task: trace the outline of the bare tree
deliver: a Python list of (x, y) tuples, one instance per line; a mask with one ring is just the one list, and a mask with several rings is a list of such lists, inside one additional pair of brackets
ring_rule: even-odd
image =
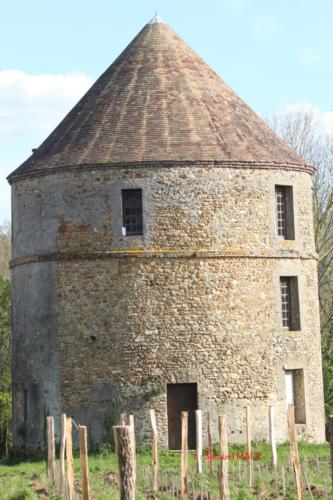
[(0, 275), (4, 276), (5, 278), (9, 278), (9, 262), (11, 254), (11, 227), (9, 222), (5, 222), (0, 225)]
[(0, 457), (4, 456), (8, 457), (8, 449), (11, 439), (11, 434), (10, 430), (11, 426), (11, 362), (10, 346), (11, 342), (10, 329), (10, 293), (9, 270), (8, 264), (10, 257), (10, 244), (11, 240), (9, 223), (0, 225)]

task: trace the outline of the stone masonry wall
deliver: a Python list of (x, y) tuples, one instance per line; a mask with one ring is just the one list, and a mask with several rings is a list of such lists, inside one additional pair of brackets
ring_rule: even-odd
[[(268, 404), (276, 404), (278, 440), (287, 438), (283, 369), (304, 369), (306, 425), (298, 427), (312, 440), (324, 440), (324, 421), (316, 261), (312, 227), (311, 178), (307, 173), (284, 170), (170, 167), (112, 169), (68, 172), (23, 180), (13, 184), (14, 273), (24, 281), (24, 274), (32, 265), (47, 280), (48, 262), (53, 261), (54, 281), (49, 282), (53, 292), (50, 305), (56, 319), (51, 333), (43, 339), (56, 362), (56, 368), (45, 372), (43, 376), (54, 388), (54, 408), (64, 411), (90, 426), (92, 439), (102, 439), (106, 432), (104, 416), (129, 410), (137, 416), (138, 441), (145, 441), (150, 435), (147, 409), (152, 405), (156, 408), (162, 443), (167, 446), (166, 383), (198, 382), (199, 407), (212, 411), (213, 421), (218, 411), (224, 411), (229, 417), (230, 440), (243, 440), (245, 405), (250, 404), (256, 417), (254, 438), (268, 438)], [(288, 332), (281, 328), (279, 276), (298, 276), (301, 311), (301, 332)], [(144, 236), (123, 237), (121, 233), (121, 188), (143, 188)], [(276, 235), (274, 184), (293, 185), (296, 241), (279, 240)], [(37, 361), (37, 340), (32, 333), (37, 330), (39, 320), (32, 307), (28, 326), (23, 327), (30, 340), (30, 358)], [(17, 318), (30, 290), (15, 285)], [(15, 368), (19, 377), (24, 378), (30, 368), (25, 364)], [(14, 338), (21, 329), (16, 318), (13, 327)], [(19, 357), (23, 347), (17, 341), (14, 356)], [(45, 301), (42, 292), (37, 300)]]
[[(114, 168), (76, 172), (67, 172), (22, 180), (13, 184), (13, 206), (14, 258), (57, 252), (105, 252), (130, 249), (180, 251), (212, 251), (240, 255), (273, 255), (284, 256), (315, 255), (314, 245), (311, 188), (310, 174), (287, 170), (205, 167), (155, 167), (148, 168)], [(274, 190), (275, 183), (294, 186), (296, 233), (295, 241), (281, 240), (276, 235), (275, 197)], [(121, 189), (138, 188), (143, 189), (144, 236), (122, 237)]]
[[(299, 367), (305, 368), (308, 380), (306, 385), (307, 429), (309, 436), (317, 440), (321, 440), (323, 428), (318, 425), (318, 416), (322, 417), (322, 392), (318, 321), (313, 314), (317, 291), (315, 280), (307, 277), (302, 294), (304, 331), (295, 333), (282, 331), (280, 317), (275, 307), (279, 300), (279, 289), (273, 278), (281, 263), (274, 260), (240, 259), (131, 259), (124, 261), (64, 263), (58, 265), (59, 330), (60, 352), (60, 380), (63, 407), (84, 419), (85, 411), (90, 407), (92, 421), (100, 423), (96, 436), (101, 438), (104, 414), (112, 409), (112, 400), (117, 402), (118, 412), (128, 411), (143, 419), (151, 404), (166, 411), (166, 383), (198, 382), (199, 406), (214, 412), (225, 408), (236, 440), (240, 440), (241, 425), (237, 421), (243, 417), (245, 404), (249, 401), (256, 415), (254, 434), (257, 439), (267, 438), (267, 404), (277, 404), (278, 435), (281, 440), (286, 438), (283, 365), (297, 362)], [(315, 265), (313, 261), (293, 262), (295, 275), (315, 275)], [(150, 434), (149, 425), (140, 431), (147, 439)], [(164, 443), (167, 435), (164, 421)]]

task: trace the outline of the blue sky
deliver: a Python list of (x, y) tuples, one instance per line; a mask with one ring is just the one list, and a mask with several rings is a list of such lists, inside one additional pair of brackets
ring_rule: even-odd
[(158, 14), (260, 115), (269, 116), (299, 103), (305, 103), (314, 107), (328, 123), (333, 117), (333, 39), (332, 32), (333, 0), (278, 0), (182, 0), (143, 0), (137, 1), (89, 0), (42, 0), (17, 0), (10, 2), (1, 0), (0, 56), (0, 222), (10, 217), (9, 189), (5, 177), (29, 155), (32, 148), (38, 146), (87, 89), (125, 47), (157, 10)]

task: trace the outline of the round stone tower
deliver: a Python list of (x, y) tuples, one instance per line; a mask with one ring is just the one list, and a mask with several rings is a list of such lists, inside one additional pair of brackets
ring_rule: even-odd
[(227, 415), (231, 441), (244, 440), (245, 406), (249, 405), (254, 413), (253, 439), (268, 438), (268, 406), (275, 405), (277, 437), (281, 442), (287, 438), (286, 405), (294, 402), (297, 426), (310, 440), (324, 440), (324, 421), (316, 256), (314, 243), (311, 194), (312, 167), (290, 150), (232, 90), (159, 18), (152, 19), (30, 158), (8, 177), (12, 187), (13, 238), (13, 394), (15, 446), (41, 447), (46, 414), (55, 415), (59, 431), (59, 416), (63, 411), (88, 427), (92, 440), (108, 439), (113, 422), (122, 411), (135, 414), (138, 443), (151, 436), (147, 410), (154, 406), (162, 445), (179, 448), (179, 413), (182, 408), (190, 411), (190, 447), (194, 447), (194, 408), (210, 411), (213, 422), (219, 412)]

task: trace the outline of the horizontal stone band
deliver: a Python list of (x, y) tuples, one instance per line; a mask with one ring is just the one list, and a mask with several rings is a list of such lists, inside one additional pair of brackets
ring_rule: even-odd
[(302, 165), (301, 164), (272, 162), (244, 161), (220, 160), (192, 161), (188, 160), (178, 161), (165, 160), (163, 161), (122, 162), (106, 163), (86, 164), (57, 166), (41, 169), (34, 169), (30, 168), (28, 171), (22, 170), (8, 176), (7, 179), (10, 184), (22, 179), (32, 177), (50, 175), (54, 173), (67, 172), (75, 172), (78, 170), (85, 171), (115, 169), (131, 169), (150, 168), (154, 169), (158, 168), (193, 167), (205, 168), (209, 167), (220, 168), (251, 169), (286, 170), (290, 170), (303, 172), (313, 174), (316, 168), (306, 164)]
[(106, 252), (57, 252), (40, 255), (34, 255), (22, 257), (14, 259), (10, 262), (9, 267), (13, 268), (17, 266), (33, 263), (53, 261), (97, 260), (129, 258), (186, 258), (191, 259), (195, 258), (202, 259), (233, 259), (237, 258), (246, 259), (279, 259), (318, 260), (317, 255), (296, 255), (290, 254), (286, 255), (266, 254), (246, 254), (242, 251), (237, 250), (221, 252), (202, 250), (203, 249), (193, 250), (165, 249), (161, 250), (134, 249), (132, 250), (128, 249), (124, 250), (119, 249)]

